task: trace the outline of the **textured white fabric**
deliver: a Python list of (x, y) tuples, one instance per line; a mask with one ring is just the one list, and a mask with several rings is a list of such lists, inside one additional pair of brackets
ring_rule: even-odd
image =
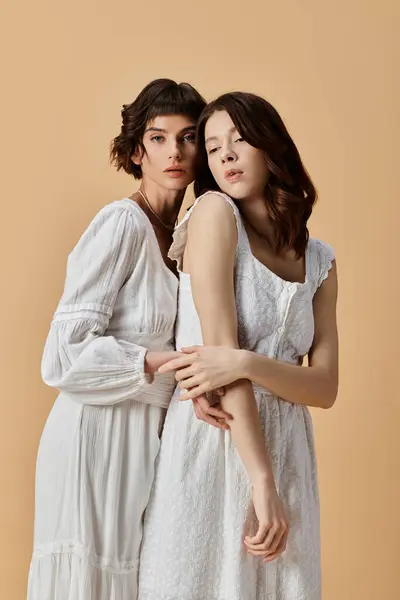
[[(139, 600), (320, 600), (320, 561), (318, 488), (312, 424), (308, 408), (286, 402), (261, 389), (253, 386), (266, 442), (272, 458), (277, 485), (288, 512), (291, 528), (287, 550), (281, 558), (267, 565), (244, 552), (242, 541), (254, 522), (251, 506), (251, 487), (249, 479), (228, 433), (216, 429), (196, 419), (191, 402), (179, 402), (175, 394), (168, 410), (157, 465), (155, 482), (146, 513), (140, 572)], [(229, 197), (222, 195), (233, 209), (237, 220), (238, 234), (235, 280), (240, 346), (293, 364), (308, 352), (313, 339), (314, 329), (312, 301), (316, 289), (327, 275), (333, 259), (333, 252), (326, 244), (310, 238), (307, 250), (306, 265), (307, 276), (304, 284), (286, 282), (266, 268), (252, 255), (248, 238), (237, 207)], [(189, 276), (181, 272), (176, 337), (177, 348), (202, 343), (200, 324), (193, 302)], [(186, 241), (188, 221), (199, 199), (176, 231), (170, 254), (180, 264)]]
[(34, 548), (29, 577), (28, 600), (136, 600), (138, 556), (142, 533), (142, 520), (151, 487), (163, 418), (174, 388), (174, 375), (157, 375), (153, 384), (149, 384), (143, 369), (146, 350), (172, 350), (178, 286), (177, 279), (164, 264), (152, 226), (141, 209), (128, 198), (110, 204), (99, 212), (81, 238), (69, 258), (64, 293), (53, 320), (43, 356), (42, 371), (44, 380), (61, 391), (49, 416), (41, 439), (37, 461)]

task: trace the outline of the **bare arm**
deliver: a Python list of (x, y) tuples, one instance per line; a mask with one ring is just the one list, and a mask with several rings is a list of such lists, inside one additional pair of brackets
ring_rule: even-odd
[[(184, 270), (190, 273), (194, 301), (200, 321), (204, 344), (234, 348), (238, 349), (237, 328), (237, 319), (234, 288), (234, 267), (237, 239), (235, 217), (230, 206), (219, 196), (211, 194), (202, 199), (191, 216), (188, 228), (188, 239), (184, 259)], [(261, 479), (272, 479), (272, 468), (261, 429), (258, 412), (250, 381), (241, 380), (227, 386), (226, 393), (222, 400), (223, 409), (232, 415), (233, 419), (230, 423), (231, 435), (240, 456), (253, 483)]]
[(244, 350), (234, 350), (225, 343), (225, 348), (207, 346), (182, 349), (187, 355), (172, 361), (166, 366), (166, 370), (179, 369), (175, 375), (182, 388), (191, 388), (189, 392), (183, 395), (181, 399), (190, 399), (196, 394), (203, 394), (209, 391), (226, 385), (239, 379), (245, 378), (261, 386), (287, 401), (298, 404), (329, 409), (335, 402), (338, 386), (338, 339), (336, 315), (337, 293), (337, 273), (334, 261), (328, 276), (317, 291), (314, 298), (314, 311), (315, 331), (313, 344), (308, 357), (308, 367), (288, 364), (263, 355)]
[(250, 352), (244, 352), (239, 362), (238, 376), (247, 378), (286, 400), (296, 404), (300, 404), (323, 408), (330, 408), (334, 403), (337, 395), (338, 385), (338, 338), (336, 314), (337, 294), (337, 278), (336, 265), (334, 261), (328, 276), (316, 293), (314, 299), (314, 309), (315, 331), (313, 344), (309, 354), (309, 363), (307, 368), (296, 365), (292, 365)]

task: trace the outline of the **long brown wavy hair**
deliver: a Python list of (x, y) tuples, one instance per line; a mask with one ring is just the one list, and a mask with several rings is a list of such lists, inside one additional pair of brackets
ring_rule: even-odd
[(216, 111), (226, 111), (230, 116), (241, 137), (252, 146), (264, 152), (269, 172), (268, 184), (265, 192), (268, 215), (275, 229), (276, 252), (280, 253), (284, 249), (293, 249), (298, 258), (304, 256), (309, 237), (307, 223), (317, 198), (316, 190), (303, 164), (298, 151), (280, 116), (271, 104), (261, 97), (251, 93), (233, 92), (224, 94), (206, 106), (200, 117), (197, 128), (197, 175), (194, 186), (195, 195), (198, 196), (209, 190), (220, 190), (209, 168), (205, 146), (205, 127), (208, 120)]

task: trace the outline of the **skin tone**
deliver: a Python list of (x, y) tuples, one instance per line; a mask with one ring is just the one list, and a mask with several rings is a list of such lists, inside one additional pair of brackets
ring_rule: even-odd
[(142, 177), (140, 188), (147, 198), (153, 210), (168, 227), (163, 226), (150, 210), (142, 197), (139, 193), (134, 193), (131, 197), (145, 212), (152, 224), (158, 241), (163, 259), (170, 270), (174, 271), (174, 266), (167, 257), (168, 250), (172, 242), (172, 233), (184, 196), (187, 186), (194, 180), (195, 140), (195, 124), (187, 117), (183, 115), (167, 115), (157, 117), (147, 124), (142, 140), (144, 149), (138, 148), (132, 159), (135, 164), (141, 167)]
[[(329, 408), (335, 401), (338, 383), (338, 343), (336, 318), (337, 276), (335, 263), (314, 297), (315, 336), (308, 358), (308, 368), (283, 363), (255, 353), (238, 349), (237, 344), (232, 272), (237, 239), (236, 227), (231, 209), (220, 197), (209, 195), (198, 206), (192, 215), (185, 268), (191, 273), (193, 291), (202, 326), (205, 345), (182, 349), (185, 356), (174, 359), (162, 367), (160, 371), (177, 370), (176, 378), (184, 392), (182, 399), (194, 399), (196, 395), (225, 386), (225, 395), (222, 399), (222, 406), (234, 416), (230, 427), (240, 455), (253, 481), (255, 508), (260, 525), (259, 533), (251, 539), (246, 537), (245, 543), (249, 552), (273, 560), (285, 547), (287, 535), (287, 524), (279, 507), (277, 497), (272, 493), (272, 508), (269, 501), (273, 483), (258, 420), (254, 400), (245, 380), (250, 380), (292, 403)], [(266, 213), (263, 192), (268, 179), (267, 167), (262, 152), (252, 147), (241, 138), (228, 114), (224, 111), (213, 113), (206, 126), (206, 144), (210, 168), (220, 188), (238, 202), (245, 219), (253, 255), (284, 280), (304, 282), (305, 276), (305, 261), (295, 259), (294, 252), (289, 249), (278, 256), (274, 253), (274, 233)], [(211, 277), (206, 265), (213, 265), (214, 279), (207, 283), (206, 277), (201, 277), (201, 271)], [(279, 523), (283, 533), (278, 543)], [(207, 239), (207, 244), (201, 245), (201, 239)], [(215, 257), (223, 257), (219, 264)], [(193, 274), (197, 267), (200, 275)], [(197, 265), (203, 260), (203, 267)]]
[[(237, 328), (237, 318), (233, 278), (237, 239), (235, 218), (230, 207), (220, 196), (210, 194), (203, 199), (194, 210), (188, 225), (188, 240), (185, 250), (183, 265), (184, 271), (190, 274), (193, 298), (200, 321), (204, 344), (238, 349)], [(249, 553), (261, 557), (268, 563), (285, 550), (288, 532), (288, 524), (283, 506), (276, 490), (271, 463), (262, 432), (256, 403), (250, 382), (242, 379), (225, 386), (225, 394), (221, 399), (221, 405), (233, 418), (230, 422), (230, 433), (243, 463), (251, 479), (253, 488), (253, 504), (258, 521), (258, 529), (255, 535), (246, 537), (244, 542)], [(210, 169), (221, 188), (233, 197), (250, 203), (258, 219), (264, 203), (263, 193), (268, 177), (267, 165), (262, 153), (244, 142), (233, 127), (230, 117), (224, 112), (215, 112), (208, 121), (205, 130)], [(237, 170), (235, 175), (231, 169)]]
[[(167, 227), (163, 225), (151, 211), (141, 195), (137, 191), (130, 198), (138, 204), (148, 217), (153, 227), (163, 260), (168, 268), (175, 274), (175, 263), (169, 260), (167, 254), (172, 242), (173, 229), (188, 185), (194, 180), (195, 142), (195, 123), (183, 115), (166, 115), (157, 117), (147, 124), (143, 138), (143, 149), (139, 149), (131, 158), (136, 165), (140, 165), (142, 172), (141, 189), (154, 211)], [(210, 407), (205, 395), (199, 394), (194, 401), (197, 416), (220, 429), (228, 429), (227, 421), (231, 416), (216, 406)], [(149, 352), (145, 356), (145, 371), (152, 376), (165, 362), (182, 355), (177, 352)]]
[[(314, 297), (313, 306), (315, 326), (314, 340), (308, 356), (308, 367), (304, 368), (300, 365), (287, 364), (256, 353), (224, 347), (195, 347), (181, 349), (187, 355), (164, 365), (163, 370), (178, 370), (176, 377), (181, 388), (190, 391), (181, 395), (184, 400), (194, 398), (196, 394), (202, 394), (229, 384), (238, 379), (248, 379), (275, 394), (288, 402), (322, 408), (330, 408), (335, 403), (338, 387), (338, 338), (336, 312), (338, 287), (336, 262), (334, 261), (327, 278), (318, 289)], [(287, 252), (278, 257), (271, 257), (270, 246), (261, 245), (257, 231), (264, 231), (265, 238), (271, 240), (271, 228), (265, 213), (264, 201), (260, 204), (255, 197), (243, 200), (243, 187), (247, 182), (240, 177), (238, 181), (228, 186), (223, 180), (219, 170), (210, 163), (213, 174), (224, 191), (241, 203), (241, 211), (250, 223), (249, 234), (253, 254), (272, 271), (287, 281), (304, 281), (305, 275), (304, 261), (296, 261), (293, 252)], [(213, 155), (219, 143), (215, 141), (209, 141), (209, 151)], [(238, 165), (243, 152), (235, 147)], [(228, 115), (224, 112), (228, 129), (231, 122)], [(259, 151), (244, 143), (251, 153)], [(257, 232), (252, 235), (251, 224)]]

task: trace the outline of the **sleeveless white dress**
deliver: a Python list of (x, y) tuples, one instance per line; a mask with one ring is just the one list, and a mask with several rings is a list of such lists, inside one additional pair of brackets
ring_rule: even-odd
[[(242, 541), (252, 524), (251, 484), (228, 432), (223, 432), (196, 419), (191, 402), (178, 402), (178, 389), (168, 409), (157, 466), (155, 481), (145, 517), (144, 536), (140, 561), (139, 600), (320, 600), (320, 550), (318, 486), (312, 423), (308, 408), (285, 401), (254, 385), (254, 391), (267, 444), (273, 463), (277, 486), (288, 511), (291, 527), (287, 550), (280, 558), (267, 565), (246, 553)], [(285, 281), (269, 270), (252, 255), (247, 235), (238, 208), (228, 196), (221, 194), (235, 213), (238, 230), (235, 281), (240, 347), (294, 364), (309, 351), (314, 336), (313, 296), (327, 275), (334, 257), (330, 247), (315, 239), (309, 239), (306, 255), (306, 283), (292, 283)], [(181, 272), (176, 335), (177, 348), (202, 343), (201, 329), (193, 301), (189, 276)], [(169, 255), (181, 265), (186, 242), (188, 221), (200, 197), (177, 229)]]

